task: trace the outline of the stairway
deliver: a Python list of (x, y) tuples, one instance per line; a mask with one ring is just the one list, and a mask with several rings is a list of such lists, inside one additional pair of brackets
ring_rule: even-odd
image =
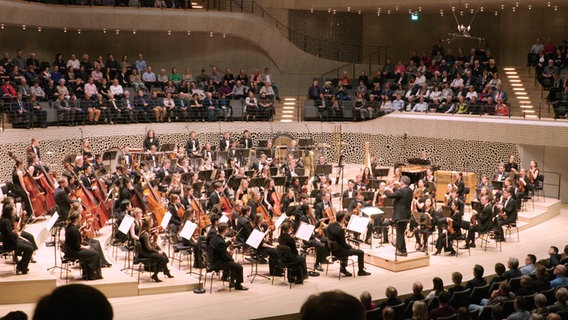
[(508, 93), (508, 98), (512, 116), (527, 118), (538, 118), (539, 116), (543, 118), (552, 118), (554, 113), (549, 109), (546, 100), (547, 91), (543, 93), (541, 85), (535, 81), (535, 72), (534, 67), (520, 66), (509, 66), (504, 67), (500, 77), (504, 88)]
[(300, 102), (296, 96), (283, 96), (279, 102), (277, 100), (275, 103), (275, 109), (274, 122), (292, 122), (297, 121), (298, 117), (299, 109)]

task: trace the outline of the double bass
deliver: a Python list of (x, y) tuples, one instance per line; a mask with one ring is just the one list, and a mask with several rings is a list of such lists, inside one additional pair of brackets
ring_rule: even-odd
[(100, 207), (100, 203), (97, 202), (90, 191), (85, 187), (81, 181), (77, 176), (73, 170), (70, 163), (65, 163), (64, 165), (67, 170), (72, 174), (75, 180), (78, 184), (78, 188), (72, 192), (74, 196), (81, 199), (81, 203), (85, 206), (84, 207), (83, 213), (90, 215), (90, 217), (95, 219), (99, 223), (91, 223), (94, 227), (94, 231), (98, 231), (98, 230), (106, 225), (106, 219), (101, 212)]
[[(37, 217), (45, 215), (48, 211), (46, 200), (45, 193), (34, 178), (31, 176), (27, 170), (24, 170), (23, 176), (22, 176), (25, 189), (28, 193), (28, 196), (32, 207), (34, 216)], [(15, 161), (19, 161), (15, 156), (12, 151), (8, 152), (9, 157)]]

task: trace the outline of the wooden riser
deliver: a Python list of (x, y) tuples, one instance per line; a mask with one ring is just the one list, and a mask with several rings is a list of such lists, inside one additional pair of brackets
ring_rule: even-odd
[(421, 252), (417, 252), (409, 253), (409, 257), (400, 257), (399, 255), (395, 261), (394, 247), (384, 247), (382, 248), (368, 250), (364, 250), (365, 254), (365, 262), (372, 265), (394, 272), (409, 270), (429, 266), (430, 264), (430, 256)]

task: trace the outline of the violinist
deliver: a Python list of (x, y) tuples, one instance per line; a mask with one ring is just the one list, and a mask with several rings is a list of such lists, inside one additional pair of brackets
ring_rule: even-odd
[[(375, 192), (372, 203), (372, 205), (380, 208), (384, 208), (384, 199), (386, 198), (385, 191), (386, 187), (386, 183), (384, 181), (379, 184), (379, 188)], [(386, 219), (381, 216), (377, 219), (375, 219), (375, 226), (381, 231), (382, 235), (382, 243), (388, 243), (388, 228), (391, 222), (390, 219)]]
[(204, 158), (204, 161), (202, 165), (200, 167), (199, 165), (198, 171), (207, 171), (215, 169), (214, 165), (211, 159), (212, 158)]
[[(279, 245), (289, 247), (291, 252), (291, 255), (287, 257), (283, 257), (290, 265), (291, 269), (297, 269), (293, 266), (299, 267), (300, 271), (300, 274), (295, 274), (292, 272), (288, 272), (288, 281), (293, 282), (299, 284), (303, 283), (304, 280), (308, 278), (308, 273), (307, 269), (305, 256), (299, 254), (296, 245), (296, 243), (292, 235), (293, 230), (292, 227), (292, 223), (289, 221), (284, 221), (281, 226), (281, 231), (280, 236), (278, 239)], [(313, 273), (314, 277), (320, 274), (318, 273)]]
[(292, 158), (288, 163), (288, 165), (284, 167), (284, 174), (286, 177), (286, 181), (290, 184), (293, 178), (301, 176), (301, 171), (303, 171), (302, 169), (297, 166), (297, 162)]
[(171, 163), (170, 159), (164, 159), (162, 165), (155, 173), (155, 179), (159, 181), (158, 189), (161, 191), (166, 191), (168, 187), (168, 184), (165, 178), (171, 175), (172, 173), (171, 167)]
[(511, 223), (515, 223), (517, 218), (517, 206), (512, 196), (513, 192), (513, 187), (508, 187), (503, 190), (502, 195), (502, 204), (497, 205), (500, 214), (497, 217), (496, 236), (495, 234), (496, 241), (505, 241), (503, 230), (503, 226)]
[(286, 214), (291, 203), (295, 203), (296, 202), (296, 198), (295, 194), (294, 189), (290, 188), (288, 188), (286, 194), (282, 199), (282, 212)]
[(278, 254), (275, 247), (272, 243), (267, 243), (268, 233), (272, 232), (264, 221), (261, 213), (254, 215), (254, 220), (252, 223), (255, 229), (266, 234), (265, 238), (261, 242), (258, 247), (252, 255), (258, 260), (262, 263), (266, 263), (266, 258), (268, 255), (269, 273), (272, 276), (283, 276), (283, 271), (278, 266)]
[(73, 169), (74, 174), (76, 175), (80, 175), (81, 171), (82, 173), (88, 165), (85, 162), (83, 157), (81, 156), (77, 156), (75, 159)]
[(434, 230), (434, 226), (432, 220), (432, 216), (434, 215), (433, 202), (432, 198), (426, 195), (424, 202), (423, 211), (417, 214), (418, 218), (417, 225), (414, 229), (414, 233), (416, 240), (417, 250), (427, 252), (428, 250), (428, 237), (432, 234)]
[(192, 168), (189, 164), (189, 160), (184, 158), (184, 159), (179, 162), (180, 164), (177, 168), (177, 172), (181, 174), (187, 173), (191, 173), (193, 170)]
[(70, 191), (69, 186), (68, 178), (64, 176), (60, 176), (57, 181), (58, 185), (54, 193), (54, 199), (56, 203), (58, 208), (58, 212), (59, 216), (58, 221), (64, 221), (67, 219), (72, 203), (77, 201), (71, 199), (69, 196)]
[(265, 183), (263, 202), (267, 209), (272, 213), (271, 217), (274, 212), (274, 208), (273, 207), (275, 204), (273, 199), (273, 195), (277, 192), (275, 188), (274, 180), (272, 179), (267, 179)]
[(433, 171), (432, 167), (428, 167), (426, 171), (426, 176), (424, 177), (424, 181), (427, 182), (429, 182), (436, 183), (436, 179), (434, 175), (434, 169)]
[(323, 218), (326, 217), (325, 211), (333, 207), (331, 200), (331, 194), (327, 192), (323, 193), (323, 194), (320, 202), (314, 205), (315, 217), (318, 221), (319, 220)]
[(157, 233), (152, 233), (151, 230), (153, 225), (153, 221), (152, 217), (148, 216), (143, 219), (142, 224), (141, 231), (139, 235), (140, 241), (140, 252), (138, 253), (141, 258), (147, 258), (154, 261), (153, 267), (151, 279), (156, 282), (163, 282), (158, 277), (158, 272), (163, 271), (164, 275), (169, 278), (175, 277), (170, 272), (167, 265), (169, 261), (168, 257), (166, 255), (156, 243), (158, 235)]
[(354, 189), (357, 190), (361, 190), (366, 189), (366, 185), (363, 181), (363, 179), (362, 175), (356, 175), (354, 183)]
[(258, 191), (254, 190), (250, 189), (252, 190), (249, 190), (249, 198), (246, 204), (248, 206), (251, 208), (251, 212), (249, 218), (253, 219), (257, 212), (258, 208), (261, 204), (262, 200)]
[(486, 174), (482, 175), (480, 182), (477, 185), (477, 189), (481, 189), (484, 187), (490, 190), (493, 188), (491, 183), (488, 178)]
[(24, 168), (24, 164), (21, 160), (15, 159), (15, 166), (12, 174), (13, 192), (16, 196), (20, 198), (24, 206), (25, 211), (29, 214), (33, 214), (33, 209), (30, 201), (28, 189), (27, 191), (24, 181), (24, 175), (26, 175), (26, 172)]
[[(249, 188), (248, 189), (249, 181), (246, 179), (241, 179), (240, 184), (235, 194), (235, 199), (243, 201), (243, 205), (247, 205), (248, 200), (248, 196)], [(243, 199), (244, 197), (247, 201), (245, 201)]]
[(323, 271), (321, 264), (325, 262), (324, 250), (327, 239), (324, 234), (323, 230), (327, 225), (321, 220), (316, 219), (309, 205), (309, 195), (304, 193), (300, 194), (300, 204), (296, 208), (294, 215), (294, 225), (292, 229), (297, 230), (301, 222), (314, 225), (316, 227), (315, 232), (311, 235), (310, 239), (306, 244), (307, 248), (314, 247), (316, 254), (314, 269), (319, 271)]
[[(113, 216), (116, 220), (115, 225), (119, 227), (123, 220), (126, 215), (131, 215), (136, 218), (134, 214), (131, 214), (133, 208), (130, 200), (122, 200), (119, 206), (119, 210), (114, 210)], [(129, 234), (124, 234), (121, 232), (115, 232), (115, 236), (118, 241), (123, 242), (133, 238), (132, 236), (132, 232), (129, 232)], [(136, 241), (137, 237), (138, 232), (136, 232)]]
[(104, 166), (103, 159), (101, 154), (97, 154), (96, 156), (95, 154), (95, 161), (92, 166), (93, 166), (93, 171), (94, 171), (96, 176), (101, 177), (107, 174), (106, 170)]
[[(319, 181), (320, 183), (320, 178), (321, 176), (325, 176), (326, 177), (326, 181), (330, 181), (330, 179), (329, 175), (325, 174), (320, 174), (316, 173), (313, 178), (313, 179), (312, 183), (314, 188), (317, 188)], [(316, 166), (320, 165), (321, 166), (327, 165), (327, 163), (325, 157), (322, 155), (320, 155), (317, 162)]]
[(470, 248), (475, 248), (475, 232), (481, 233), (486, 232), (490, 229), (492, 221), (493, 210), (489, 199), (488, 195), (483, 195), (480, 200), (482, 208), (481, 212), (474, 211), (470, 222), (470, 226), (468, 231), (466, 243), (464, 247), (465, 249)]
[(215, 190), (210, 194), (209, 201), (209, 205), (208, 209), (211, 210), (213, 207), (221, 202), (221, 197), (225, 196), (223, 191), (224, 187), (222, 183), (221, 183), (217, 181), (213, 183), (213, 187)]
[[(364, 270), (364, 252), (361, 250), (352, 248), (352, 246), (347, 243), (345, 239), (345, 229), (344, 231), (346, 217), (344, 212), (340, 212), (336, 214), (336, 221), (329, 224), (328, 231), (329, 239), (338, 242), (339, 248), (336, 252), (332, 252), (335, 256), (344, 257), (346, 258), (353, 255), (357, 255), (358, 265), (358, 276), (368, 276), (371, 274)], [(340, 259), (340, 272), (344, 275), (348, 277), (352, 275), (346, 268), (347, 263), (347, 259)]]
[(306, 194), (308, 191), (307, 184), (303, 186), (301, 185), (300, 184), (300, 180), (298, 177), (294, 177), (293, 179), (292, 177), (292, 182), (290, 187), (294, 192), (296, 198), (297, 198), (301, 195), (300, 194), (305, 192)]
[(67, 226), (65, 230), (65, 254), (70, 257), (78, 259), (83, 262), (85, 272), (83, 276), (84, 280), (96, 280), (103, 279), (101, 271), (101, 258), (96, 250), (89, 245), (82, 245), (82, 237), (79, 228), (81, 221), (81, 213), (79, 209), (71, 211), (67, 220)]
[(251, 233), (254, 226), (249, 216), (250, 214), (251, 208), (247, 206), (243, 206), (241, 201), (236, 201), (233, 207), (233, 218), (236, 219), (236, 230), (238, 234), (236, 238), (235, 244), (248, 248), (248, 245), (246, 245), (246, 241), (249, 237)]
[(150, 129), (147, 132), (147, 134), (143, 142), (143, 147), (145, 152), (150, 151), (151, 147), (154, 146), (155, 146), (157, 150), (159, 147), (159, 140), (156, 136), (155, 138), (155, 134), (154, 130)]
[(174, 194), (179, 196), (179, 197), (183, 199), (184, 197), (184, 187), (182, 183), (181, 182), (181, 174), (176, 172), (172, 174), (172, 178), (170, 183), (167, 189), (166, 195), (167, 197)]
[[(35, 252), (38, 248), (33, 235), (31, 233), (24, 231), (22, 226), (26, 225), (22, 222), (24, 212), (20, 212), (18, 216), (18, 212), (15, 213), (13, 224), (16, 226), (13, 228), (18, 230), (21, 238), (22, 238), (31, 244)], [(15, 204), (15, 198), (7, 196), (4, 200), (4, 205), (10, 205), (15, 208), (17, 208)], [(35, 263), (33, 256), (29, 262)]]
[(23, 255), (16, 267), (16, 274), (28, 274), (28, 266), (32, 258), (32, 254), (37, 248), (34, 249), (34, 245), (27, 240), (21, 237), (21, 234), (17, 227), (14, 229), (13, 219), (16, 211), (14, 206), (8, 204), (4, 204), (0, 221), (0, 233), (2, 234), (4, 250), (15, 250), (15, 255)]
[(181, 203), (180, 196), (176, 194), (171, 194), (169, 200), (168, 210), (172, 215), (169, 222), (168, 227), (170, 232), (176, 234), (178, 233), (181, 227), (181, 219), (179, 213), (181, 212), (182, 218), (185, 211), (185, 206)]
[(450, 256), (455, 256), (456, 252), (452, 245), (452, 241), (457, 238), (461, 236), (461, 231), (462, 219), (463, 215), (459, 209), (459, 199), (453, 199), (450, 206), (451, 208), (451, 216), (448, 218), (441, 218), (445, 219), (448, 225), (447, 232), (440, 234), (437, 240), (436, 245), (436, 251), (433, 255), (439, 255), (443, 247), (445, 252), (450, 252)]
[(218, 214), (212, 214), (210, 218), (211, 224), (211, 225), (206, 235), (206, 246), (207, 248), (211, 248), (211, 242), (214, 236), (218, 235), (218, 227), (220, 223), (219, 221), (220, 217)]
[(534, 186), (532, 187), (538, 187), (540, 182), (539, 178), (540, 172), (540, 168), (539, 170), (537, 161), (533, 160), (531, 160), (528, 174), (529, 180)]
[(227, 250), (231, 243), (231, 241), (225, 241), (224, 238), (229, 228), (228, 224), (224, 223), (220, 223), (218, 227), (218, 233), (211, 237), (210, 246), (211, 258), (210, 263), (212, 269), (223, 270), (226, 272), (230, 272), (231, 276), (231, 282), (230, 286), (235, 288), (235, 290), (249, 290), (242, 285), (243, 279), (243, 268), (241, 264), (235, 262)]
[(504, 167), (505, 171), (505, 172), (509, 173), (510, 172), (516, 173), (519, 171), (519, 167), (517, 163), (515, 161), (515, 156), (511, 154), (510, 156), (509, 154), (508, 160)]
[(516, 186), (517, 184), (516, 195), (517, 199), (521, 199), (529, 194), (529, 190), (533, 190), (533, 186), (530, 183), (530, 181), (525, 168), (521, 168), (517, 177)]

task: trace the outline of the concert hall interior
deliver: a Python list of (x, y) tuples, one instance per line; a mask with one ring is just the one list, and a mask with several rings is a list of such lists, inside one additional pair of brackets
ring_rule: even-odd
[[(496, 277), (496, 264), (518, 259), (524, 275), (528, 264), (545, 268), (545, 279), (567, 284), (567, 266), (568, 182), (568, 44), (564, 38), (568, 0), (403, 1), (331, 0), (296, 1), (288, 0), (55, 0), (31, 1), (9, 0), (0, 2), (1, 83), (0, 196), (2, 207), (0, 219), (0, 317), (19, 309), (32, 318), (37, 304), (56, 315), (55, 302), (38, 304), (41, 298), (70, 284), (86, 285), (102, 292), (112, 307), (115, 319), (301, 319), (300, 308), (310, 296), (337, 289), (359, 298), (365, 290), (383, 311), (386, 289), (394, 286), (401, 301), (411, 296), (415, 282), (422, 283), (428, 307), (433, 300), (432, 280), (438, 276), (450, 290), (457, 271), (470, 281), (475, 265), (483, 266), (487, 282)], [(444, 85), (440, 60), (457, 61), (450, 78), (464, 80), (447, 104), (420, 91)], [(557, 43), (559, 61), (549, 54), (556, 73), (548, 80), (542, 57), (531, 60), (536, 37), (541, 44)], [(397, 307), (394, 320), (412, 319), (412, 306)], [(45, 99), (35, 96), (35, 80), (44, 89)], [(424, 86), (416, 83), (427, 60)], [(489, 315), (472, 313), (471, 320), (486, 320)], [(402, 91), (403, 109), (393, 108)], [(50, 79), (68, 79), (50, 88)], [(367, 319), (383, 319), (383, 315), (367, 313)], [(59, 53), (65, 70), (57, 72)], [(21, 59), (25, 70), (13, 72)], [(479, 304), (470, 297), (462, 306)], [(388, 57), (396, 71), (388, 73)], [(490, 99), (481, 101), (485, 88)], [(470, 99), (467, 82), (476, 98)]]

